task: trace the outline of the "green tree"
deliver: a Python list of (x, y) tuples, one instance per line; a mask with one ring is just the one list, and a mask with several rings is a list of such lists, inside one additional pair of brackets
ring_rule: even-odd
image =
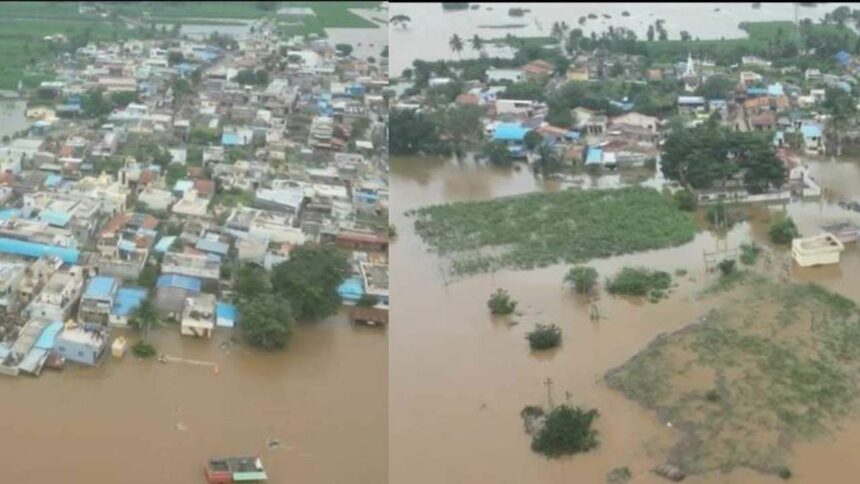
[(507, 291), (503, 289), (498, 289), (495, 293), (491, 294), (487, 304), (492, 314), (499, 315), (505, 315), (513, 313), (518, 303), (512, 299)]
[(694, 192), (687, 189), (677, 191), (674, 195), (674, 198), (677, 205), (680, 210), (687, 211), (691, 212), (696, 210), (698, 204), (698, 200)]
[(527, 132), (524, 138), (524, 144), (527, 149), (531, 151), (535, 150), (541, 143), (543, 138), (540, 133), (536, 130), (531, 130)]
[(566, 283), (573, 285), (577, 292), (583, 294), (587, 294), (591, 292), (598, 282), (598, 274), (597, 270), (591, 267), (583, 266), (576, 266), (569, 270), (564, 279)]
[(455, 52), (461, 58), (461, 53), (464, 47), (463, 41), (457, 34), (453, 34), (449, 41), (449, 46), (453, 52)]
[(245, 339), (250, 345), (268, 350), (282, 348), (288, 343), (291, 337), (295, 320), (290, 303), (284, 298), (274, 294), (263, 293), (240, 301), (239, 306), (239, 313), (241, 317), (241, 328)]
[(842, 156), (842, 134), (846, 128), (857, 116), (856, 102), (851, 94), (839, 88), (827, 88), (825, 96), (825, 100), (823, 104), (824, 109), (828, 111), (829, 117), (827, 123), (827, 130), (830, 138), (834, 139), (836, 156)]
[(352, 45), (343, 43), (335, 44), (335, 48), (340, 55), (344, 57), (348, 57), (353, 51)]
[(541, 350), (553, 348), (559, 346), (561, 343), (561, 328), (554, 324), (548, 324), (546, 325), (537, 323), (534, 330), (526, 334), (526, 338), (529, 342), (530, 348), (533, 350)]
[(512, 161), (508, 147), (504, 142), (498, 141), (490, 141), (485, 144), (482, 151), (492, 164), (500, 166), (503, 165), (510, 165)]
[(472, 49), (478, 52), (482, 51), (484, 46), (484, 42), (482, 38), (477, 34), (475, 34), (470, 40), (470, 45)]
[(146, 298), (141, 303), (131, 314), (129, 317), (129, 325), (143, 333), (143, 341), (147, 340), (150, 329), (160, 323), (160, 317), (158, 312), (150, 298)]
[(252, 299), (255, 295), (271, 292), (272, 288), (268, 274), (260, 267), (250, 264), (243, 264), (237, 272), (235, 290), (240, 300)]
[(799, 237), (799, 232), (793, 220), (790, 216), (776, 218), (770, 225), (768, 233), (771, 241), (776, 244), (784, 245), (791, 244), (794, 238)]
[(538, 146), (537, 151), (536, 168), (541, 176), (545, 177), (558, 169), (561, 165), (561, 161), (555, 147), (551, 144), (547, 142), (543, 142)]
[(547, 415), (543, 426), (533, 437), (531, 449), (548, 457), (558, 457), (588, 451), (598, 446), (598, 431), (592, 428), (594, 421), (599, 417), (599, 412), (595, 409), (586, 410), (580, 407), (573, 407), (563, 403), (551, 410)]
[(158, 268), (155, 266), (150, 264), (146, 264), (139, 274), (137, 283), (141, 286), (149, 289), (154, 288), (157, 282), (158, 274)]
[(288, 300), (299, 318), (318, 320), (335, 313), (342, 303), (337, 289), (350, 272), (350, 266), (345, 255), (333, 247), (305, 244), (293, 249), (288, 260), (276, 266), (272, 274), (272, 283), (274, 291)]

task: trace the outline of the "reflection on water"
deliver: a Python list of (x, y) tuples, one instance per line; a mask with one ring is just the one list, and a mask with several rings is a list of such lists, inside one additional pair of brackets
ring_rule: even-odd
[[(802, 233), (816, 233), (822, 224), (849, 219), (860, 223), (860, 215), (827, 202), (811, 201), (745, 207), (746, 220), (717, 235), (703, 223), (693, 242), (678, 247), (591, 261), (603, 279), (626, 265), (643, 265), (674, 273), (677, 268), (687, 270), (667, 299), (657, 304), (602, 295), (598, 303), (601, 321), (591, 322), (588, 302), (561, 284), (568, 266), (560, 265), (529, 271), (501, 271), (451, 281), (444, 276), (441, 262), (416, 235), (405, 211), (415, 207), (461, 200), (475, 200), (559, 188), (536, 179), (528, 169), (486, 169), (474, 164), (414, 158), (393, 160), (391, 180), (394, 211), (391, 218), (400, 235), (391, 248), (393, 263), (394, 324), (391, 328), (390, 365), (390, 416), (391, 482), (428, 483), (604, 482), (606, 473), (617, 466), (629, 466), (638, 482), (665, 482), (647, 471), (662, 461), (677, 436), (650, 413), (605, 387), (601, 377), (609, 369), (622, 364), (661, 332), (676, 330), (692, 322), (716, 302), (697, 299), (696, 294), (716, 276), (704, 272), (704, 252), (725, 251), (752, 240), (766, 246), (775, 272), (788, 260), (788, 249), (769, 247), (766, 226), (772, 216), (785, 210), (794, 217)], [(518, 414), (524, 405), (545, 402), (544, 379), (553, 378), (556, 401), (570, 391), (574, 401), (598, 408), (602, 415), (597, 424), (602, 439), (600, 448), (583, 456), (548, 461), (531, 452)], [(848, 425), (849, 434), (797, 446), (791, 465), (796, 482), (850, 482), (860, 468), (856, 459), (844, 459), (860, 439), (860, 425)], [(817, 282), (860, 301), (860, 250), (850, 245), (839, 266), (792, 270), (792, 280)], [(551, 323), (563, 327), (563, 345), (554, 353), (538, 356), (530, 351), (524, 335), (538, 323)], [(811, 162), (812, 171), (825, 185), (833, 177), (838, 178), (847, 192), (860, 186), (860, 169), (853, 163)], [(519, 303), (515, 326), (489, 316), (485, 299), (498, 287), (506, 288)], [(688, 482), (781, 482), (778, 478), (740, 469), (729, 474), (689, 478)]]
[[(94, 369), (71, 366), (58, 373), (46, 369), (39, 378), (0, 378), (0, 426), (4, 433), (3, 482), (33, 484), (52, 482), (99, 484), (132, 483), (184, 484), (202, 482), (202, 465), (209, 456), (257, 453), (263, 459), (273, 483), (387, 482), (387, 359), (385, 334), (371, 328), (354, 328), (341, 316), (319, 324), (300, 326), (288, 350), (274, 353), (256, 351), (241, 345), (219, 347), (226, 335), (207, 341), (180, 337), (176, 327), (162, 328), (153, 337), (158, 349), (169, 355), (218, 363), (217, 376), (209, 367), (139, 360), (129, 354), (121, 361), (110, 359)], [(273, 439), (281, 445), (266, 446)]]
[(27, 128), (30, 125), (26, 118), (26, 102), (23, 100), (0, 100), (0, 138), (7, 136), (11, 136), (18, 132)]
[[(393, 3), (390, 7), (391, 15), (404, 14), (412, 19), (407, 29), (392, 27), (389, 32), (392, 43), (398, 46), (397, 55), (392, 57), (391, 72), (398, 75), (416, 59), (428, 60), (457, 59), (458, 55), (449, 50), (448, 40), (454, 33), (466, 40), (477, 34), (485, 39), (503, 38), (508, 34), (520, 37), (537, 36), (549, 36), (553, 21), (565, 21), (572, 28), (581, 28), (587, 37), (592, 31), (605, 32), (610, 26), (627, 28), (635, 31), (639, 39), (645, 39), (647, 27), (662, 18), (670, 39), (679, 39), (680, 31), (687, 30), (694, 38), (711, 39), (744, 37), (746, 33), (737, 26), (744, 21), (794, 21), (795, 10), (791, 3), (762, 3), (760, 9), (752, 9), (750, 3), (710, 3), (705, 6), (695, 3), (589, 3), (529, 3), (530, 12), (523, 17), (512, 17), (508, 15), (509, 4), (481, 4), (478, 10), (444, 11), (439, 3)], [(849, 3), (820, 3), (814, 6), (798, 8), (798, 17), (817, 20), (841, 5), (855, 6)], [(487, 45), (487, 55), (499, 57), (511, 57), (510, 48)], [(478, 52), (466, 47), (460, 54), (464, 58), (478, 57)], [(598, 14), (599, 19), (588, 19), (583, 26), (578, 23), (579, 18), (590, 13)], [(483, 28), (480, 26), (498, 26), (524, 23), (522, 28)], [(623, 11), (628, 11), (630, 16), (622, 16)]]

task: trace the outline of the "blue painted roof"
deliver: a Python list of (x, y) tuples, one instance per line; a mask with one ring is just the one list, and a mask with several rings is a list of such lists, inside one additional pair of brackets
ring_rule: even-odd
[(747, 94), (750, 95), (756, 96), (760, 95), (764, 95), (768, 93), (768, 90), (764, 88), (760, 87), (749, 87), (747, 90)]
[(0, 252), (38, 258), (44, 256), (54, 256), (59, 258), (64, 262), (72, 264), (77, 263), (79, 255), (78, 250), (74, 249), (42, 244), (23, 241), (15, 239), (5, 238), (0, 237)]
[(157, 281), (157, 288), (180, 288), (196, 292), (200, 292), (202, 288), (202, 281), (196, 278), (175, 274), (166, 274), (159, 277)]
[(705, 101), (705, 98), (700, 96), (678, 96), (678, 104), (686, 105), (691, 104), (699, 104), (704, 105)]
[(239, 137), (237, 133), (228, 132), (222, 134), (221, 145), (227, 145), (234, 146), (239, 144)]
[(137, 252), (137, 245), (132, 241), (123, 239), (118, 241), (117, 245), (118, 249), (128, 252)]
[(784, 92), (782, 84), (778, 83), (774, 83), (776, 84), (769, 85), (767, 89), (768, 95), (773, 96), (781, 96), (785, 93)]
[(160, 239), (154, 248), (155, 252), (164, 253), (168, 251), (177, 238), (176, 236), (165, 236)]
[(43, 330), (36, 342), (35, 347), (40, 349), (49, 350), (54, 348), (56, 337), (63, 328), (63, 322), (59, 321), (55, 321)]
[(123, 287), (118, 290), (116, 296), (114, 304), (111, 310), (111, 314), (122, 316), (127, 316), (133, 312), (146, 299), (147, 293), (146, 289), (135, 287)]
[(843, 50), (838, 52), (833, 56), (835, 60), (843, 64), (846, 64), (850, 62), (852, 58), (851, 54)]
[(338, 293), (342, 299), (352, 301), (358, 301), (364, 293), (363, 283), (362, 279), (355, 277), (344, 280), (343, 283), (338, 288)]
[(221, 255), (227, 255), (229, 251), (229, 245), (219, 241), (202, 238), (198, 240), (195, 246), (196, 249), (206, 252), (209, 252)]
[(585, 163), (588, 164), (598, 164), (602, 163), (602, 149), (598, 147), (589, 147), (587, 153)]
[(51, 210), (44, 210), (39, 213), (38, 218), (40, 221), (48, 223), (50, 225), (58, 227), (65, 227), (71, 220), (72, 216), (70, 213)]
[(529, 130), (520, 124), (518, 123), (503, 123), (496, 126), (492, 137), (496, 140), (503, 140), (522, 141)]
[(11, 218), (20, 218), (22, 213), (21, 209), (15, 208), (8, 208), (6, 209), (0, 210), (0, 220), (8, 220)]
[(803, 136), (808, 138), (813, 137), (821, 137), (821, 127), (817, 125), (802, 125), (801, 129)]
[(116, 278), (105, 276), (95, 276), (88, 283), (84, 293), (84, 297), (90, 299), (109, 300), (116, 289), (118, 282)]
[(45, 181), (45, 185), (49, 187), (53, 187), (58, 185), (62, 182), (63, 178), (62, 176), (54, 174), (49, 174), (46, 179)]
[(194, 182), (187, 180), (178, 180), (174, 186), (174, 191), (180, 191), (184, 193), (193, 188)]

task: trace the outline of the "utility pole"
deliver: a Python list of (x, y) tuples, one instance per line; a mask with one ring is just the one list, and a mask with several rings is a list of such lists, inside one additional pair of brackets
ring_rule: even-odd
[(543, 383), (547, 388), (547, 400), (549, 409), (552, 410), (554, 406), (552, 398), (552, 386), (554, 382), (551, 378), (547, 377)]

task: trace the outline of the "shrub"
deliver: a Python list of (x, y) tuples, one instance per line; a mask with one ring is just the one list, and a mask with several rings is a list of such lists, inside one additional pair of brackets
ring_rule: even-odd
[(705, 399), (710, 402), (717, 402), (720, 400), (720, 396), (718, 392), (717, 391), (712, 389), (712, 390), (707, 391), (705, 394)]
[(732, 274), (737, 271), (736, 264), (735, 260), (731, 259), (727, 259), (718, 263), (718, 267), (720, 271), (723, 276), (727, 276)]
[(146, 342), (141, 340), (133, 345), (132, 350), (135, 356), (142, 358), (148, 358), (154, 356), (156, 353), (156, 349), (150, 344)]
[(632, 474), (628, 467), (618, 467), (609, 472), (606, 477), (606, 484), (624, 484), (628, 482), (632, 478)]
[(534, 435), (531, 446), (532, 450), (548, 457), (556, 457), (588, 451), (598, 446), (597, 431), (592, 428), (593, 422), (600, 415), (596, 409), (586, 410), (580, 407), (574, 407), (563, 404), (556, 407), (548, 413), (543, 427)]
[(507, 291), (502, 289), (497, 289), (497, 291), (490, 296), (487, 304), (490, 309), (492, 314), (501, 315), (505, 315), (513, 313), (516, 307), (517, 302), (511, 299)]
[(561, 342), (561, 330), (557, 325), (553, 324), (543, 325), (545, 324), (537, 324), (534, 330), (526, 334), (526, 338), (529, 342), (530, 348), (533, 350), (540, 350), (553, 348), (559, 346)]
[(545, 413), (542, 407), (530, 405), (525, 407), (524, 407), (520, 414), (522, 418), (531, 418), (542, 417)]
[(664, 291), (668, 289), (671, 283), (671, 275), (667, 272), (642, 268), (625, 267), (613, 278), (607, 281), (607, 289), (610, 293), (615, 294), (639, 296), (645, 296), (654, 291)]
[(754, 243), (750, 244), (741, 244), (740, 247), (741, 252), (740, 259), (743, 264), (748, 265), (754, 265), (762, 249)]
[(781, 217), (771, 222), (769, 229), (769, 238), (773, 243), (783, 245), (790, 244), (794, 238), (799, 237), (799, 232), (792, 218), (790, 217)]
[(777, 473), (779, 477), (785, 480), (787, 480), (791, 478), (792, 477), (792, 473), (790, 469), (786, 467), (783, 467), (779, 469)]
[(594, 268), (583, 266), (578, 266), (570, 269), (565, 277), (565, 282), (573, 285), (578, 293), (585, 294), (591, 292), (598, 280), (598, 273)]
[(696, 210), (698, 203), (696, 195), (690, 190), (685, 189), (679, 191), (674, 194), (674, 198), (677, 205), (680, 210), (686, 211), (690, 212)]

